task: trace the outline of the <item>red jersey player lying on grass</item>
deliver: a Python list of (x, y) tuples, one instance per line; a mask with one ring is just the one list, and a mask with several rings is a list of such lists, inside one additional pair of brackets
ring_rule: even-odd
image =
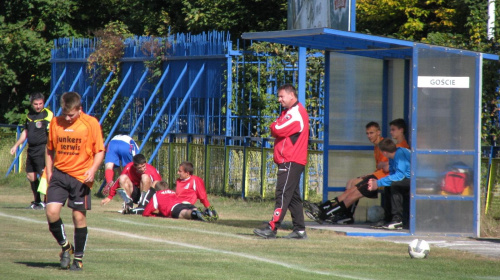
[(152, 196), (149, 201), (142, 214), (143, 216), (154, 217), (158, 216), (161, 217), (198, 220), (205, 221), (213, 221), (217, 214), (216, 212), (207, 211), (203, 212), (199, 211), (194, 205), (186, 201), (186, 197), (177, 195), (175, 191), (168, 189), (168, 183), (161, 181), (156, 184), (155, 188), (156, 192)]

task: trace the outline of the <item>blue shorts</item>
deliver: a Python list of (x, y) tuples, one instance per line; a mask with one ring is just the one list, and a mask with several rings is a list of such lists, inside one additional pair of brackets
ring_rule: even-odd
[(105, 159), (105, 163), (114, 163), (115, 167), (124, 166), (131, 162), (132, 162), (133, 156), (138, 153), (138, 149), (137, 145), (133, 139), (129, 143), (119, 140), (111, 140), (108, 145), (106, 154)]

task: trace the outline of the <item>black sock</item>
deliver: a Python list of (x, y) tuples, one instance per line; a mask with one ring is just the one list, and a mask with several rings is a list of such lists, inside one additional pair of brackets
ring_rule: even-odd
[(67, 243), (64, 229), (64, 225), (61, 219), (59, 219), (59, 220), (53, 223), (49, 223), (49, 229), (52, 234), (56, 240), (59, 244), (59, 245), (63, 246)]
[(359, 201), (360, 200), (358, 200), (354, 202), (351, 206), (349, 210), (351, 216), (355, 215), (354, 214)]
[(74, 239), (74, 244), (75, 250), (74, 254), (76, 259), (80, 259), (80, 262), (83, 257), (87, 239), (88, 232), (87, 227), (82, 227), (84, 228), (75, 228)]
[(38, 179), (34, 180), (36, 181), (30, 182), (32, 193), (33, 191), (34, 198), (34, 202), (36, 203), (40, 203), (41, 201), (40, 193), (38, 191), (39, 181)]
[(322, 213), (321, 217), (324, 221), (325, 220), (329, 218), (332, 217), (336, 214), (346, 210), (345, 204), (343, 202), (339, 202), (337, 196), (332, 203), (327, 207), (325, 207), (322, 209)]
[(155, 189), (151, 187), (146, 194), (144, 198), (138, 206), (138, 207), (145, 208), (149, 202), (150, 200), (154, 195), (156, 191)]
[(192, 210), (191, 215), (191, 219), (196, 220), (200, 219), (198, 217), (198, 210)]
[(338, 203), (340, 208), (340, 211), (336, 213), (340, 213), (342, 212), (348, 216), (351, 217), (353, 216), (353, 213), (348, 209), (347, 208), (344, 202), (342, 201)]

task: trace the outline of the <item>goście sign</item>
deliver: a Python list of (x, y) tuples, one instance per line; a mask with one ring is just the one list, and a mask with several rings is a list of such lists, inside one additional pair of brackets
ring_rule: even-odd
[(418, 76), (418, 88), (470, 88), (470, 77), (455, 77), (435, 76)]

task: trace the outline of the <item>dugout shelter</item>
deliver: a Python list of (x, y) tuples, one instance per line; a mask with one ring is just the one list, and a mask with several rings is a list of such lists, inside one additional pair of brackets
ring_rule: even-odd
[[(323, 50), (325, 54), (324, 174), (323, 199), (331, 198), (332, 192), (342, 191), (348, 179), (373, 172), (373, 145), (367, 145), (364, 127), (370, 121), (379, 121), (386, 137), (388, 133), (388, 123), (395, 118), (404, 118), (408, 124), (407, 138), (411, 148), (411, 168), (410, 227), (407, 233), (393, 233), (397, 235), (441, 235), (478, 237), (480, 232), (480, 171), (481, 155), (480, 136), (481, 120), (482, 64), (484, 59), (498, 60), (498, 56), (389, 38), (327, 28), (312, 28), (308, 29), (243, 33), (243, 39), (271, 42), (299, 47), (299, 99), (303, 104), (305, 100), (305, 49)], [(466, 187), (460, 194), (441, 191), (443, 178), (450, 171), (467, 173)]]

